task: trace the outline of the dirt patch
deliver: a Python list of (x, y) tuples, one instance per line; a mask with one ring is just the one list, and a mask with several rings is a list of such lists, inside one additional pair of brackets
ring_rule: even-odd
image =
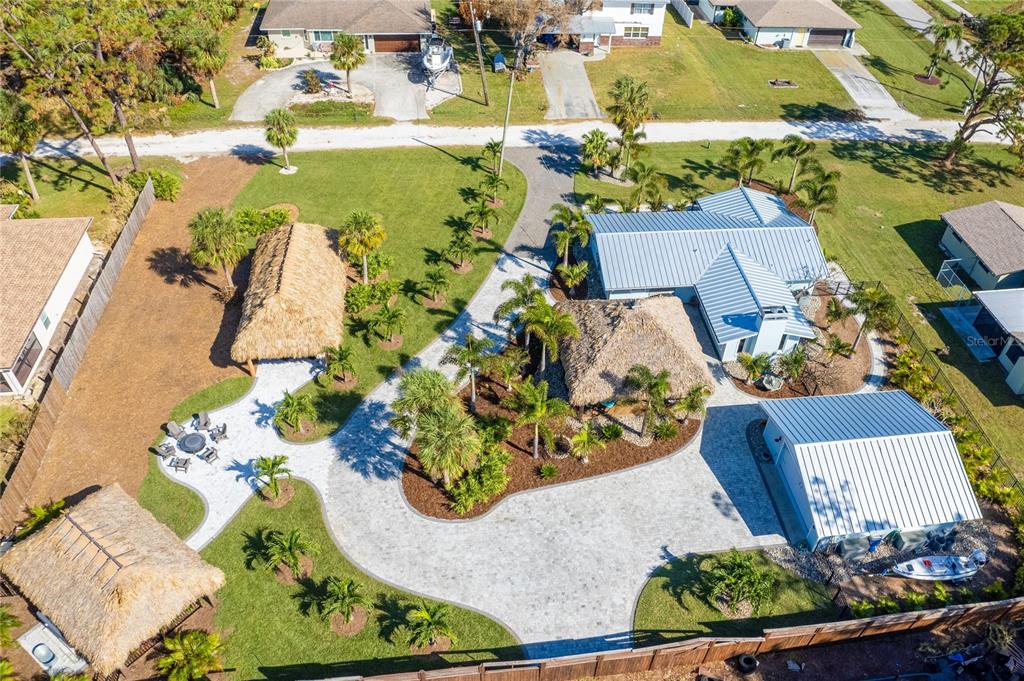
[(273, 498), (269, 496), (269, 489), (265, 486), (261, 489), (260, 493), (265, 505), (271, 508), (278, 509), (283, 507), (294, 497), (295, 489), (293, 485), (289, 482), (279, 481), (278, 483), (279, 493), (277, 497)]
[(426, 655), (445, 652), (451, 649), (452, 642), (446, 637), (438, 637), (434, 642), (424, 647), (413, 647), (410, 649), (413, 655)]
[(941, 84), (941, 80), (938, 76), (934, 76), (929, 77), (925, 74), (915, 74), (914, 77), (918, 82), (931, 86), (935, 86)]
[(352, 615), (350, 621), (346, 622), (342, 613), (334, 613), (331, 618), (331, 629), (337, 635), (343, 637), (350, 637), (355, 635), (362, 631), (368, 620), (368, 614), (365, 608), (357, 606), (352, 609)]
[[(227, 306), (215, 299), (219, 273), (194, 267), (188, 259), (189, 238), (187, 224), (196, 211), (209, 206), (227, 206), (257, 170), (257, 164), (232, 156), (202, 159), (184, 166), (185, 181), (176, 203), (156, 202), (132, 248), (118, 282), (70, 390), (66, 407), (59, 420), (29, 497), (32, 504), (77, 495), (101, 485), (117, 482), (130, 494), (136, 494), (147, 471), (146, 450), (173, 407), (185, 397), (220, 380), (245, 374), (230, 358), (229, 352), (240, 314), (241, 289)], [(236, 270), (235, 283), (243, 286), (248, 277), (246, 263)]]
[(473, 264), (471, 261), (467, 261), (467, 262), (460, 264), (454, 266), (453, 269), (456, 274), (467, 274), (473, 270)]
[(313, 568), (313, 561), (311, 557), (304, 555), (299, 559), (299, 572), (298, 576), (294, 575), (290, 568), (282, 564), (277, 566), (274, 570), (275, 579), (280, 583), (287, 586), (293, 586), (301, 579), (306, 579), (312, 574)]
[[(482, 515), (511, 494), (556, 484), (614, 472), (659, 459), (676, 452), (694, 437), (700, 428), (700, 421), (692, 419), (679, 425), (677, 437), (666, 440), (655, 440), (649, 447), (638, 447), (622, 439), (611, 442), (603, 449), (596, 449), (591, 453), (589, 463), (584, 464), (573, 457), (553, 458), (545, 455), (541, 446), (541, 457), (532, 459), (532, 445), (533, 430), (531, 426), (523, 426), (515, 429), (504, 445), (514, 455), (508, 469), (510, 481), (504, 494), (484, 504), (477, 504), (469, 514), (459, 515), (450, 509), (450, 497), (423, 472), (418, 460), (412, 455), (406, 456), (402, 480), (404, 494), (407, 500), (416, 510), (425, 515), (443, 519), (464, 519)], [(511, 419), (512, 413), (499, 404), (507, 394), (505, 388), (488, 377), (482, 377), (478, 382), (477, 408), (480, 415), (500, 415)], [(557, 466), (557, 477), (543, 480), (538, 473), (538, 467), (546, 462)], [(571, 434), (571, 429), (564, 427), (555, 431), (559, 434)], [(461, 394), (468, 406), (468, 388)]]
[(425, 308), (435, 310), (444, 308), (447, 303), (447, 298), (443, 296), (436, 300), (428, 296), (422, 297), (421, 303)]
[(379, 347), (384, 350), (394, 350), (400, 348), (404, 342), (404, 336), (400, 335), (396, 335), (392, 340), (382, 340), (377, 343)]

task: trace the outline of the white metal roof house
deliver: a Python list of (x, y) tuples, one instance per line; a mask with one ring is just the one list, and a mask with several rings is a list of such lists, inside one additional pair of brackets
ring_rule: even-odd
[(12, 219), (16, 206), (0, 205), (0, 395), (25, 395), (44, 354), (93, 258), (94, 252), (87, 230), (92, 218), (26, 219)]
[(960, 268), (983, 289), (1012, 288), (1024, 286), (1024, 207), (1000, 201), (991, 201), (950, 211), (940, 215), (946, 227), (939, 246), (952, 257), (958, 259)]
[(1006, 374), (1006, 381), (1015, 395), (1024, 395), (1024, 288), (977, 291), (974, 296), (981, 305), (977, 315), (973, 322), (974, 327), (983, 337), (977, 341), (988, 343)]
[(902, 390), (761, 401), (761, 407), (768, 419), (763, 436), (800, 522), (808, 547), (818, 550), (843, 542), (859, 539), (879, 540), (897, 533), (920, 531), (944, 533), (959, 522), (982, 517), (951, 431)]
[(725, 7), (734, 7), (740, 12), (743, 32), (750, 41), (762, 47), (791, 48), (850, 48), (854, 46), (855, 31), (861, 27), (855, 20), (830, 0), (700, 0), (698, 7), (707, 20), (713, 23), (722, 23)]

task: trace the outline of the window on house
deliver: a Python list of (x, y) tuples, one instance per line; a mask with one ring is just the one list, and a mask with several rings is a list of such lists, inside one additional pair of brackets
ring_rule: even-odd
[(39, 321), (42, 325), (44, 329), (49, 329), (51, 323), (50, 319), (44, 310), (39, 317)]
[(624, 28), (624, 37), (628, 39), (644, 39), (648, 37), (649, 28), (645, 26), (628, 26)]
[(1022, 357), (1024, 357), (1024, 347), (1014, 341), (1006, 351), (1006, 359), (1010, 362), (1011, 366), (1015, 365), (1018, 360)]
[(642, 14), (645, 15), (653, 15), (655, 6), (654, 3), (631, 3), (631, 14), (638, 15)]
[(14, 390), (8, 379), (6, 374), (0, 371), (0, 394), (9, 393), (13, 393)]
[(33, 368), (42, 350), (41, 345), (33, 332), (28, 338), (22, 348), (12, 368), (12, 372), (19, 383), (24, 386), (27, 382)]
[(334, 36), (332, 31), (314, 31), (314, 42), (332, 42)]
[(291, 31), (289, 30), (284, 30), (279, 33), (283, 37), (291, 37)]

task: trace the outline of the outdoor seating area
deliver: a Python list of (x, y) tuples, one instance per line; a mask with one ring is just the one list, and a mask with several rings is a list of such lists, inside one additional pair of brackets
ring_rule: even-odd
[(170, 439), (155, 447), (155, 452), (169, 468), (177, 472), (187, 472), (192, 460), (188, 455), (193, 455), (209, 465), (220, 459), (218, 449), (213, 445), (227, 438), (227, 424), (213, 425), (206, 411), (196, 414), (186, 427), (174, 421), (170, 421), (164, 425)]

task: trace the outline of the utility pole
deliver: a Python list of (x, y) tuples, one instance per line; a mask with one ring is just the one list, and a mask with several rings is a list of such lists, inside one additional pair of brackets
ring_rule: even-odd
[(484, 106), (489, 107), (489, 95), (488, 86), (485, 73), (485, 68), (481, 44), (480, 33), (481, 26), (475, 12), (474, 3), (470, 0), (469, 5), (475, 42), (482, 87), (484, 102)]
[(505, 151), (505, 146), (509, 125), (514, 83), (515, 81), (515, 68), (509, 68), (510, 77), (509, 88), (505, 114), (498, 168), (498, 177), (502, 174)]

